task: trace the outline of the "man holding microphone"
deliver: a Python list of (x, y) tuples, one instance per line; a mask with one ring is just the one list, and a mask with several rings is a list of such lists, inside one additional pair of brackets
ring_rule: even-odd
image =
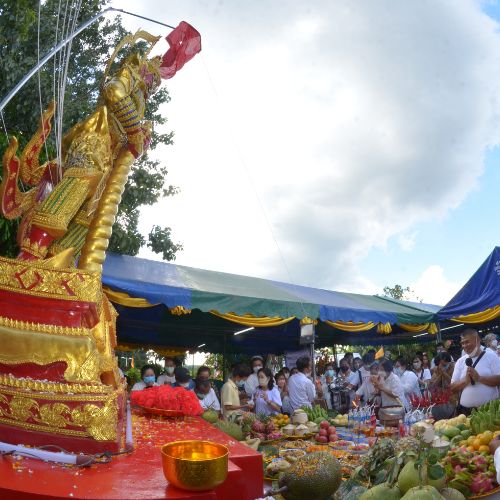
[(500, 358), (489, 349), (485, 349), (481, 346), (479, 334), (475, 329), (466, 329), (461, 335), (461, 344), (465, 354), (456, 362), (451, 381), (451, 390), (454, 392), (461, 392), (459, 405), (457, 413), (462, 414), (469, 415), (473, 409), (499, 397), (498, 386), (500, 386)]

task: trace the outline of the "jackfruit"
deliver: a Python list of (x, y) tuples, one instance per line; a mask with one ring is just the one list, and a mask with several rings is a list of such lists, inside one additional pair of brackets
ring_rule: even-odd
[(218, 421), (213, 425), (238, 441), (242, 441), (244, 438), (243, 432), (241, 427), (235, 423), (223, 421)]
[(340, 485), (341, 481), (341, 468), (337, 459), (327, 452), (316, 452), (298, 459), (280, 478), (279, 481), (280, 492), (285, 500), (303, 500), (309, 498), (316, 500), (327, 500), (336, 492)]

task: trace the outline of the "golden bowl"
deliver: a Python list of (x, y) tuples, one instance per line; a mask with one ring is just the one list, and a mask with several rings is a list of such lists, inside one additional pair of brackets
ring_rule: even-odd
[(228, 448), (220, 444), (208, 441), (188, 440), (190, 441), (177, 441), (165, 445), (161, 448), (163, 472), (168, 482), (181, 489), (191, 491), (211, 490), (223, 483), (226, 479), (228, 471)]

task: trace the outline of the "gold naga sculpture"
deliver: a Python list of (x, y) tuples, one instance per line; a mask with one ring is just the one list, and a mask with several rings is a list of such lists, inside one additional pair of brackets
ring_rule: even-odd
[[(159, 38), (144, 31), (125, 37), (116, 48), (107, 65), (97, 108), (93, 114), (69, 130), (62, 140), (61, 157), (39, 165), (39, 153), (50, 131), (55, 104), (51, 104), (42, 117), (40, 127), (18, 158), (18, 142), (13, 136), (3, 158), (3, 177), (0, 189), (0, 209), (6, 218), (21, 218), (17, 237), (21, 250), (16, 260), (0, 257), (0, 441), (35, 445), (56, 444), (77, 451), (95, 451), (124, 449), (123, 432), (126, 396), (124, 381), (119, 372), (114, 353), (116, 312), (102, 290), (101, 275), (107, 247), (123, 191), (132, 165), (147, 149), (151, 140), (152, 124), (144, 119), (148, 99), (160, 86), (162, 79), (170, 78), (201, 49), (199, 33), (187, 23), (183, 22), (166, 37), (171, 49), (162, 57), (147, 58)], [(139, 40), (147, 41), (146, 53), (134, 52), (122, 62), (115, 74), (109, 75), (115, 56), (127, 44), (134, 44)], [(20, 182), (31, 189), (23, 192), (19, 187)]]

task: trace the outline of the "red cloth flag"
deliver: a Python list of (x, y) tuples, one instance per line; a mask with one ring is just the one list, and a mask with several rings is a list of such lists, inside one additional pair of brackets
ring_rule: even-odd
[(183, 67), (185, 63), (192, 59), (195, 55), (201, 51), (201, 35), (197, 30), (187, 23), (183, 21), (166, 37), (170, 47), (163, 57), (160, 69), (160, 74), (163, 79), (170, 79)]

